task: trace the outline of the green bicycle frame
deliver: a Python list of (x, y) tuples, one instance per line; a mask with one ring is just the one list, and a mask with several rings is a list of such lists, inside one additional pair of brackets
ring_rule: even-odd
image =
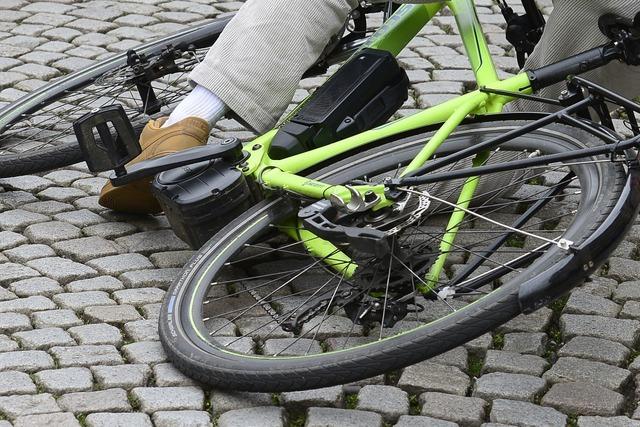
[[(251, 153), (243, 172), (251, 176), (267, 188), (283, 190), (317, 199), (335, 195), (347, 201), (351, 198), (347, 188), (341, 185), (332, 185), (300, 176), (296, 174), (327, 160), (382, 139), (428, 126), (441, 124), (439, 129), (428, 141), (403, 172), (403, 176), (417, 169), (434, 156), (435, 152), (463, 120), (469, 116), (474, 115), (500, 112), (505, 104), (514, 98), (476, 90), (415, 114), (331, 144), (280, 160), (273, 160), (268, 155), (270, 144), (278, 129), (272, 130), (247, 144), (247, 151)], [(469, 61), (479, 88), (485, 87), (505, 92), (531, 93), (531, 87), (528, 77), (525, 73), (503, 80), (499, 78), (478, 18), (473, 0), (445, 0), (421, 4), (402, 5), (371, 37), (363, 47), (385, 50), (397, 56), (432, 18), (444, 7), (448, 7), (454, 15)], [(458, 209), (454, 209), (439, 248), (440, 254), (419, 289), (423, 292), (428, 292), (438, 280), (457, 234), (458, 226), (464, 218), (464, 209), (468, 208), (478, 183), (478, 177), (472, 177), (467, 179), (460, 192), (457, 203)], [(304, 244), (308, 251), (318, 257), (328, 257), (335, 247), (324, 240), (316, 238)], [(381, 198), (375, 210), (392, 204), (384, 196), (383, 185), (363, 185), (355, 187), (361, 192), (373, 191)], [(482, 153), (473, 160), (474, 165), (481, 165), (487, 158)], [(349, 276), (356, 270), (351, 264), (348, 271), (338, 271)], [(333, 269), (339, 269), (334, 262)], [(305, 231), (307, 237), (311, 232)]]

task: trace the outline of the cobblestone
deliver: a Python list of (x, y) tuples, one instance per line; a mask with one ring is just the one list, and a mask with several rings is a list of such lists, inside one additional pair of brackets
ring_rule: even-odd
[(182, 426), (199, 427), (208, 427), (210, 424), (210, 418), (208, 413), (203, 411), (159, 411), (153, 414), (153, 421), (156, 427), (178, 427)]
[(0, 396), (27, 394), (35, 394), (37, 390), (35, 385), (28, 374), (16, 371), (9, 371), (5, 372), (0, 372)]
[(108, 257), (94, 259), (86, 264), (95, 269), (102, 274), (117, 276), (128, 271), (149, 269), (155, 267), (145, 256), (138, 254), (121, 254), (123, 255), (106, 256)]
[(66, 290), (73, 293), (75, 292), (98, 291), (102, 291), (111, 292), (125, 288), (122, 282), (115, 278), (110, 276), (100, 276), (95, 278), (85, 279), (71, 282), (65, 285)]
[(142, 317), (134, 307), (129, 305), (119, 305), (115, 306), (94, 306), (88, 307), (84, 310), (84, 314), (89, 321), (93, 323), (100, 323), (102, 322), (116, 325), (120, 325), (128, 322), (142, 319)]
[(161, 268), (180, 268), (186, 264), (193, 255), (193, 251), (172, 251), (168, 252), (161, 252), (150, 255), (149, 259), (156, 267)]
[(11, 210), (0, 213), (0, 226), (3, 230), (14, 231), (19, 231), (32, 224), (49, 221), (49, 217), (36, 213), (31, 212), (21, 209)]
[(307, 407), (340, 407), (343, 402), (343, 390), (342, 386), (336, 386), (332, 387), (329, 387), (311, 390), (290, 392), (281, 393), (280, 400), (284, 406), (296, 409)]
[(353, 427), (383, 427), (383, 418), (378, 414), (371, 412), (360, 411), (329, 408), (315, 408), (308, 408), (306, 427), (320, 427), (338, 425), (347, 425)]
[(155, 303), (162, 302), (165, 294), (164, 290), (153, 288), (140, 288), (138, 289), (130, 289), (120, 290), (113, 293), (114, 299), (120, 304), (127, 304), (135, 306), (139, 306), (151, 303)]
[(103, 344), (112, 345), (118, 347), (123, 343), (122, 335), (119, 329), (113, 326), (106, 324), (91, 324), (89, 325), (85, 325), (73, 327), (68, 330), (72, 337), (81, 345), (99, 345)]
[(66, 367), (89, 366), (101, 364), (106, 365), (113, 365), (122, 364), (123, 360), (116, 348), (111, 345), (82, 345), (73, 347), (55, 347), (51, 348), (50, 353), (54, 356), (61, 367)]
[(385, 421), (390, 422), (396, 422), (401, 415), (405, 415), (409, 413), (409, 400), (406, 392), (392, 386), (378, 385), (367, 385), (362, 388), (358, 394), (358, 402), (356, 409), (360, 410), (376, 412), (380, 413)]
[(141, 320), (139, 321), (135, 321), (129, 322), (124, 324), (124, 330), (127, 336), (134, 341), (159, 341), (158, 328), (158, 322), (155, 320)]
[(126, 272), (118, 277), (124, 283), (126, 287), (130, 288), (153, 287), (163, 289), (167, 289), (180, 273), (182, 269), (172, 268), (168, 269), (142, 270)]
[(189, 386), (193, 385), (197, 385), (196, 381), (186, 376), (182, 373), (170, 363), (161, 363), (163, 364), (158, 364), (153, 367), (153, 374), (156, 386), (163, 387)]
[(640, 421), (636, 421), (623, 416), (613, 417), (585, 416), (579, 416), (577, 422), (578, 427), (640, 427)]
[(50, 414), (31, 415), (27, 415), (16, 418), (13, 425), (15, 427), (52, 426), (81, 427), (81, 425), (71, 413), (48, 413)]
[(8, 396), (0, 397), (0, 411), (11, 420), (21, 416), (59, 412), (61, 411), (55, 400), (51, 394), (43, 393), (45, 394)]
[(635, 280), (637, 279), (637, 272), (640, 271), (640, 261), (615, 257), (611, 257), (608, 262), (609, 264), (609, 268), (607, 276), (621, 282)]
[(400, 417), (398, 422), (394, 427), (458, 427), (457, 423), (446, 421), (424, 416), (414, 416), (404, 415)]
[(176, 237), (172, 231), (168, 230), (161, 230), (159, 231), (147, 231), (116, 239), (116, 243), (126, 248), (131, 252), (136, 252), (146, 254), (165, 251), (189, 249), (183, 241)]
[(64, 221), (76, 226), (81, 227), (90, 226), (107, 221), (100, 216), (86, 209), (81, 209), (79, 210), (59, 213), (54, 215), (53, 219), (59, 221)]
[(91, 390), (93, 385), (93, 378), (88, 368), (63, 368), (65, 369), (44, 370), (33, 375), (36, 382), (44, 391), (49, 392), (55, 395), (60, 395), (64, 393), (86, 391)]
[(618, 414), (624, 403), (624, 397), (618, 393), (597, 385), (589, 383), (577, 382), (563, 383), (554, 384), (542, 399), (541, 403), (545, 406), (550, 406), (566, 413), (574, 414), (612, 416)]
[(59, 406), (64, 410), (76, 413), (105, 412), (126, 412), (131, 410), (131, 406), (128, 400), (126, 390), (114, 388), (108, 390), (89, 392), (85, 392), (69, 393), (64, 395), (58, 399)]
[[(81, 262), (85, 262), (95, 258), (103, 257), (119, 254), (120, 248), (113, 243), (101, 237), (94, 236), (90, 237), (84, 237), (80, 239), (69, 240), (62, 242), (53, 243), (53, 248), (60, 254), (64, 256)], [(90, 267), (94, 265), (87, 263)]]
[(214, 390), (210, 396), (211, 410), (214, 417), (230, 410), (252, 407), (263, 406), (267, 406), (272, 404), (271, 396), (267, 393), (257, 393), (230, 391), (226, 391)]
[(127, 223), (113, 222), (106, 222), (86, 227), (82, 230), (84, 234), (91, 236), (95, 235), (101, 237), (108, 239), (112, 239), (124, 236), (137, 229), (132, 225)]
[(577, 381), (593, 383), (616, 391), (620, 391), (624, 384), (630, 379), (631, 375), (630, 371), (602, 363), (571, 357), (561, 357), (549, 371), (545, 372), (543, 377), (552, 383)]
[(160, 343), (158, 342), (141, 342), (137, 343), (128, 344), (121, 349), (128, 360), (134, 363), (143, 363), (152, 364), (165, 362), (167, 360), (166, 355)]
[(28, 242), (28, 239), (21, 235), (17, 233), (8, 231), (0, 231), (0, 250), (5, 250), (10, 249), (25, 243)]
[(218, 420), (218, 426), (223, 427), (230, 427), (238, 425), (252, 426), (279, 427), (284, 427), (286, 420), (286, 414), (282, 408), (270, 407), (263, 408), (249, 408), (234, 410), (223, 414)]
[(4, 371), (13, 370), (31, 373), (44, 369), (49, 369), (54, 367), (54, 361), (45, 351), (16, 351), (14, 352), (8, 352), (0, 353), (0, 371)]
[(566, 424), (567, 416), (552, 408), (542, 407), (531, 403), (500, 399), (495, 399), (493, 403), (490, 415), (490, 421), (510, 425), (529, 426), (534, 427), (541, 426), (562, 426)]
[(53, 200), (48, 200), (46, 201), (36, 202), (23, 205), (22, 208), (27, 211), (47, 215), (55, 215), (60, 213), (72, 211), (74, 209), (73, 205)]
[(528, 374), (538, 376), (542, 374), (546, 369), (548, 365), (547, 361), (539, 356), (529, 355), (523, 355), (506, 351), (488, 350), (486, 357), (483, 372), (507, 372), (521, 374)]
[(116, 388), (131, 389), (135, 387), (145, 386), (151, 374), (151, 370), (148, 365), (142, 364), (128, 364), (126, 365), (104, 366), (99, 365), (90, 367), (98, 386), (105, 389), (110, 388)]
[(26, 244), (3, 252), (11, 261), (18, 263), (24, 263), (33, 259), (49, 257), (55, 256), (55, 252), (48, 246), (41, 244)]
[(56, 346), (63, 346), (76, 345), (76, 343), (67, 332), (60, 328), (44, 328), (20, 332), (15, 332), (12, 336), (20, 345), (23, 349), (34, 350), (41, 350)]
[(622, 283), (614, 290), (613, 295), (613, 299), (618, 302), (623, 303), (630, 300), (640, 301), (640, 281), (630, 281)]
[(455, 394), (461, 395), (465, 395), (470, 385), (470, 381), (469, 377), (456, 367), (436, 364), (426, 361), (405, 368), (398, 382), (398, 387), (412, 394), (418, 394), (424, 392), (431, 391)]
[(72, 225), (65, 222), (55, 221), (48, 222), (31, 225), (26, 228), (24, 235), (34, 243), (39, 243), (50, 244), (56, 241), (77, 238), (82, 236), (80, 229)]
[(420, 402), (422, 406), (421, 414), (458, 423), (462, 425), (475, 426), (479, 426), (484, 418), (487, 404), (483, 399), (472, 397), (466, 397), (450, 395), (441, 393), (428, 392), (420, 395)]
[(32, 329), (31, 322), (28, 316), (24, 314), (14, 313), (0, 313), (0, 333), (10, 334), (15, 332), (28, 330)]
[(575, 291), (570, 296), (564, 309), (564, 313), (595, 315), (610, 317), (616, 317), (621, 308), (619, 305), (603, 297), (579, 291)]
[(86, 307), (93, 306), (101, 306), (116, 305), (116, 302), (109, 297), (109, 294), (103, 291), (85, 291), (87, 292), (69, 293), (61, 293), (54, 296), (53, 300), (59, 307), (73, 310), (77, 312), (82, 312)]
[(127, 427), (131, 426), (142, 427), (153, 427), (149, 416), (141, 413), (115, 413), (112, 412), (108, 413), (93, 413), (86, 416), (86, 425), (89, 427)]
[(139, 401), (141, 410), (147, 413), (152, 413), (158, 411), (183, 410), (202, 410), (204, 403), (204, 394), (202, 390), (196, 387), (166, 387), (162, 388), (140, 387), (132, 389), (132, 395)]
[(56, 257), (48, 257), (34, 260), (27, 262), (27, 266), (36, 270), (42, 274), (55, 280), (62, 284), (64, 284), (76, 280), (90, 277), (98, 274), (95, 270), (87, 266), (64, 258)]
[(541, 356), (546, 352), (547, 336), (545, 333), (511, 333), (505, 334), (504, 338), (503, 351)]
[(55, 305), (52, 301), (45, 297), (41, 296), (32, 296), (30, 297), (13, 299), (0, 302), (0, 312), (12, 312), (28, 314), (37, 311), (54, 309)]
[(515, 374), (496, 372), (481, 376), (476, 382), (473, 396), (482, 398), (486, 400), (503, 399), (531, 401), (544, 390), (546, 383), (543, 379), (529, 375)]
[(586, 281), (583, 285), (578, 288), (583, 291), (595, 295), (607, 298), (611, 298), (613, 292), (617, 287), (618, 285), (616, 281), (612, 279), (601, 277), (591, 277), (591, 281)]
[(38, 328), (42, 328), (55, 327), (66, 328), (83, 324), (83, 323), (72, 310), (64, 310), (52, 310), (33, 313), (32, 318), (34, 326)]
[(544, 307), (528, 315), (521, 315), (499, 327), (498, 329), (504, 332), (544, 332), (548, 326), (552, 316), (552, 310)]
[(581, 335), (607, 339), (620, 342), (630, 348), (636, 341), (640, 329), (640, 322), (634, 320), (622, 319), (614, 319), (596, 316), (563, 315), (560, 319), (562, 329), (566, 338), (570, 338), (574, 336)]
[(626, 301), (619, 314), (619, 318), (624, 318), (631, 319), (640, 320), (640, 301)]

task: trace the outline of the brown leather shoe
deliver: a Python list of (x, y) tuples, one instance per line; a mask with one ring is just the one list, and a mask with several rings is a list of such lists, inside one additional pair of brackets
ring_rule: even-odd
[[(204, 120), (196, 117), (189, 117), (165, 128), (161, 128), (167, 117), (156, 120), (152, 120), (145, 126), (140, 137), (140, 144), (143, 152), (127, 164), (132, 165), (139, 162), (167, 155), (190, 148), (205, 145), (208, 139), (209, 131), (208, 123)], [(158, 213), (163, 211), (151, 192), (150, 184), (153, 178), (142, 179), (120, 187), (115, 187), (109, 182), (103, 187), (99, 199), (99, 205), (121, 212), (141, 214), (149, 214)]]

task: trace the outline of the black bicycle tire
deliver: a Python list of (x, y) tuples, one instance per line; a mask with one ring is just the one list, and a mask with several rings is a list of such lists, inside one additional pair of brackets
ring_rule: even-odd
[[(29, 114), (57, 100), (66, 92), (84, 88), (106, 73), (126, 64), (127, 54), (123, 52), (100, 62), (86, 69), (73, 73), (68, 76), (44, 86), (21, 99), (0, 109), (0, 134), (6, 130), (13, 122), (23, 114)], [(0, 178), (10, 177), (47, 171), (70, 165), (84, 160), (78, 142), (69, 142), (55, 146), (43, 148), (35, 151), (0, 156)], [(142, 45), (136, 48), (136, 52), (150, 56), (157, 55), (168, 45), (179, 45), (201, 47), (205, 47), (207, 43), (213, 43), (215, 39), (222, 31), (232, 17), (228, 16), (218, 20), (171, 35)]]
[[(248, 219), (260, 215), (261, 221), (269, 221), (278, 215), (278, 211), (285, 212), (287, 202), (282, 199), (274, 201), (264, 201), (231, 223), (209, 241), (192, 259), (185, 268), (182, 275), (173, 283), (162, 306), (159, 328), (162, 343), (170, 359), (178, 369), (199, 381), (217, 387), (251, 391), (282, 391), (323, 387), (357, 380), (373, 376), (383, 372), (401, 368), (449, 350), (496, 327), (521, 313), (518, 296), (520, 284), (513, 280), (470, 307), (449, 316), (429, 325), (428, 334), (424, 328), (420, 331), (393, 338), (393, 347), (370, 346), (366, 349), (359, 348), (348, 351), (348, 357), (343, 354), (329, 353), (322, 363), (318, 363), (318, 358), (311, 359), (311, 364), (294, 359), (287, 361), (275, 360), (265, 365), (264, 359), (257, 362), (247, 357), (238, 357), (218, 351), (206, 352), (190, 341), (179, 318), (181, 293), (188, 292), (190, 273), (204, 267), (203, 255), (224, 243), (230, 245), (228, 236), (236, 236), (238, 224), (245, 224)], [(585, 239), (607, 220), (617, 202), (625, 183), (626, 173), (620, 165), (608, 163), (594, 166), (599, 171), (598, 212), (582, 212), (590, 221), (590, 227), (584, 229)], [(581, 130), (561, 125), (565, 135), (574, 135), (573, 139), (586, 145), (601, 144), (597, 138)], [(544, 268), (558, 262), (564, 255), (556, 250), (540, 267)], [(332, 165), (332, 169), (354, 162), (347, 159)], [(477, 127), (494, 124), (489, 122), (473, 125)], [(367, 156), (366, 151), (357, 157)]]

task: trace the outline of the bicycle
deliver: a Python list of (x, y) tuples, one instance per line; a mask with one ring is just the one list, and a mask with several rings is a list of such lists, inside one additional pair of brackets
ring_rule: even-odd
[[(341, 101), (349, 100), (345, 88), (350, 81), (340, 71), (295, 111), (283, 125), (244, 145), (235, 139), (124, 167), (140, 150), (124, 109), (110, 107), (77, 119), (75, 129), (91, 170), (116, 170), (110, 181), (119, 186), (156, 173), (154, 188), (175, 231), (197, 246), (203, 237), (213, 234), (191, 259), (168, 292), (162, 307), (159, 329), (161, 340), (171, 361), (189, 376), (216, 387), (255, 391), (280, 391), (321, 387), (354, 381), (413, 364), (451, 349), (494, 328), (523, 312), (531, 312), (565, 294), (602, 264), (634, 221), (640, 207), (637, 153), (640, 131), (635, 115), (640, 106), (584, 79), (572, 77), (561, 100), (546, 100), (532, 95), (536, 90), (615, 60), (640, 65), (640, 16), (633, 21), (607, 15), (600, 23), (612, 42), (543, 68), (499, 80), (471, 0), (451, 0), (401, 6), (341, 69), (382, 67), (400, 74), (380, 83), (388, 96), (350, 109), (347, 103), (327, 104), (325, 96), (342, 94)], [(365, 130), (379, 122), (402, 100), (402, 74), (391, 60), (445, 4), (456, 18), (479, 89), (408, 117)], [(558, 104), (561, 110), (555, 114), (499, 113), (507, 102), (521, 97)], [(185, 186), (207, 194), (206, 211), (219, 218), (216, 224), (199, 218), (180, 193)], [(625, 139), (613, 131), (607, 102), (623, 108), (634, 136)], [(362, 72), (359, 89), (366, 93), (371, 82)], [(600, 123), (590, 120), (590, 113), (598, 116)]]

